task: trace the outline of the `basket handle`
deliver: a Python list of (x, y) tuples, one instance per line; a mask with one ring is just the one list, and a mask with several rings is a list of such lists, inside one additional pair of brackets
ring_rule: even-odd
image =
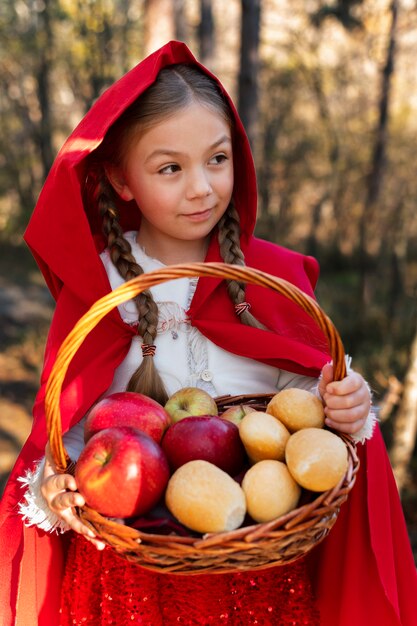
[(92, 307), (82, 316), (63, 342), (59, 350), (46, 386), (45, 408), (47, 429), (52, 455), (58, 470), (64, 472), (69, 464), (70, 459), (63, 445), (60, 406), (60, 399), (62, 387), (69, 364), (88, 333), (115, 307), (133, 298), (142, 292), (158, 284), (179, 278), (208, 277), (241, 281), (273, 289), (298, 305), (314, 319), (328, 339), (329, 349), (334, 365), (334, 380), (340, 380), (346, 376), (345, 356), (343, 346), (338, 332), (328, 316), (324, 313), (315, 300), (287, 281), (253, 268), (222, 263), (210, 262), (173, 265), (140, 275), (123, 284), (94, 303)]

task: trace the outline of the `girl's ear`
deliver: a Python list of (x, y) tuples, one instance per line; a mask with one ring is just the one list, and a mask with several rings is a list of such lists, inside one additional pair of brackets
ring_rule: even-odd
[(113, 188), (117, 193), (123, 200), (127, 201), (131, 200), (133, 196), (129, 188), (125, 179), (122, 171), (120, 167), (113, 165), (107, 165), (105, 168), (105, 172), (108, 179)]

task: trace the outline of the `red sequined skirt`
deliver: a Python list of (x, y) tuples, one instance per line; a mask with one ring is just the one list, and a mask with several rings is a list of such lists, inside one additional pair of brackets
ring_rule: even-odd
[(186, 576), (154, 573), (128, 562), (109, 548), (99, 552), (94, 546), (79, 535), (74, 535), (69, 550), (65, 575), (63, 583), (60, 626), (129, 626), (138, 624), (146, 626), (197, 625), (219, 625), (226, 624), (236, 626), (260, 625), (269, 626), (319, 626), (320, 620), (313, 598), (305, 564), (302, 559), (291, 564), (254, 572), (242, 572), (230, 574), (206, 574)]

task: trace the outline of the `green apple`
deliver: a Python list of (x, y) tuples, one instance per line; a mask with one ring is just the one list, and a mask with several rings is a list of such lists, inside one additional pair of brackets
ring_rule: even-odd
[(244, 417), (249, 413), (253, 412), (255, 409), (249, 405), (240, 404), (233, 406), (231, 406), (224, 411), (220, 416), (222, 418), (232, 422), (238, 426)]
[(196, 387), (185, 387), (178, 390), (170, 396), (164, 407), (174, 423), (186, 417), (206, 415), (218, 415), (218, 410), (217, 405), (213, 397), (204, 390)]

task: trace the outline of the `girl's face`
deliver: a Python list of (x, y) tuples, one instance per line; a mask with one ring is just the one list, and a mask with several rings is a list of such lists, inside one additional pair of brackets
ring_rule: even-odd
[(231, 199), (233, 187), (233, 162), (231, 129), (221, 115), (197, 102), (191, 105), (146, 131), (130, 148), (121, 168), (108, 171), (112, 184), (124, 200), (135, 200), (142, 214), (138, 241), (150, 255), (166, 263), (200, 260), (204, 260), (209, 235), (224, 213)]

